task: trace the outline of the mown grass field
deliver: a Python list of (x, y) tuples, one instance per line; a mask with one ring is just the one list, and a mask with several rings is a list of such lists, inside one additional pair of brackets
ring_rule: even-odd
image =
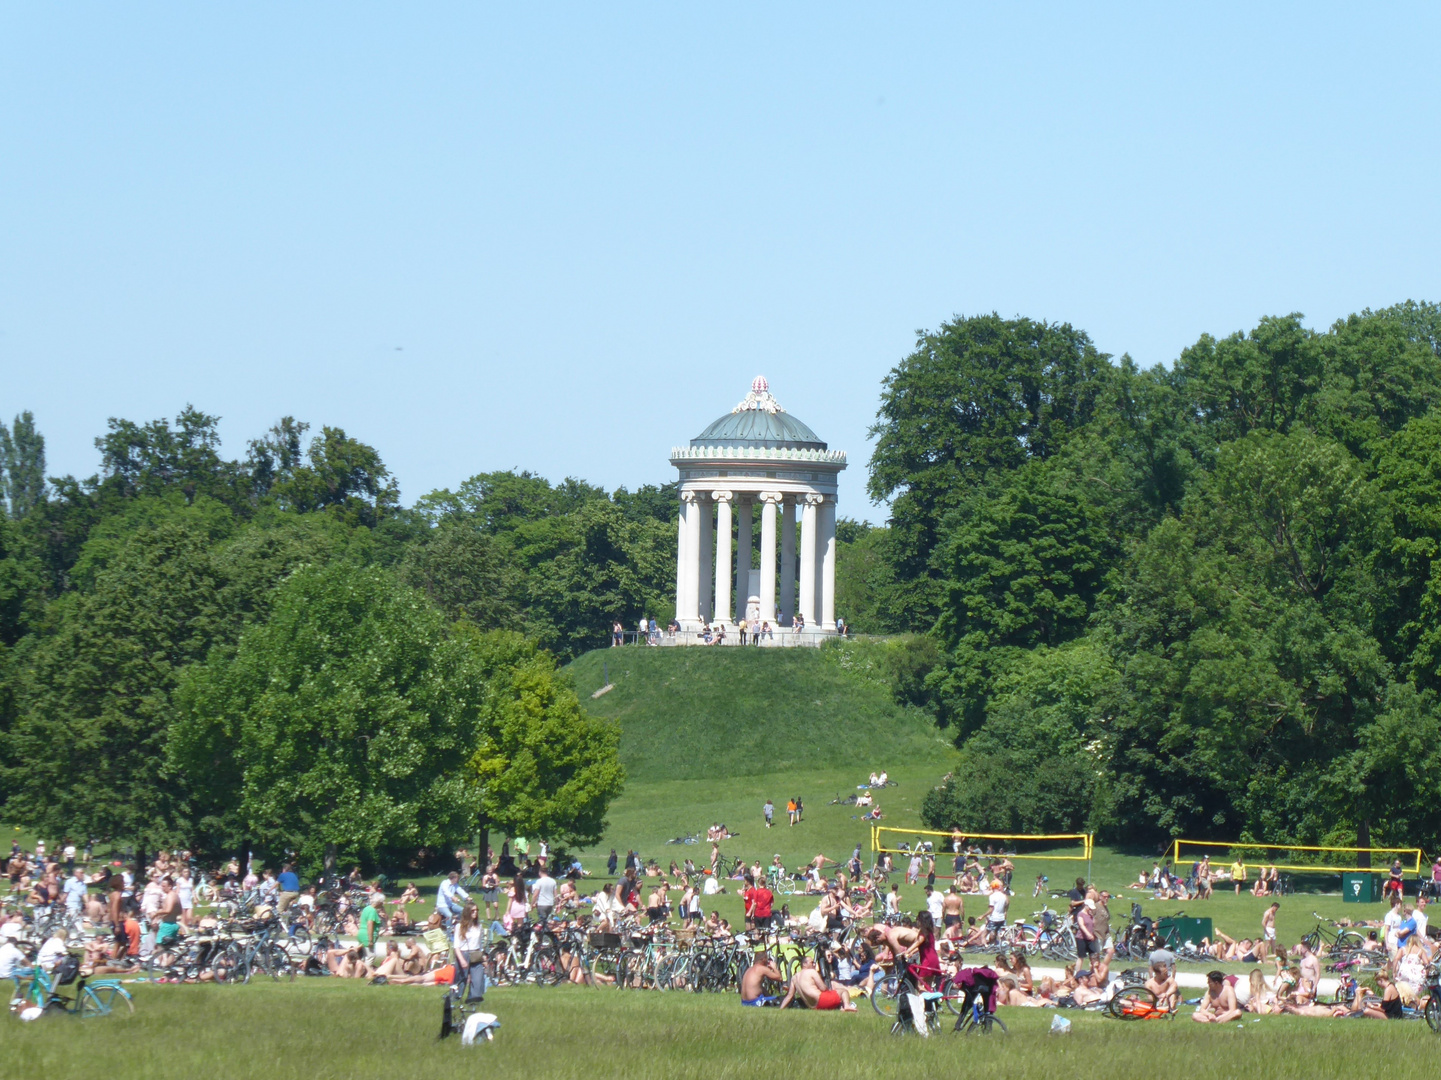
[(300, 1080), (380, 1076), (398, 1080), (466, 1075), (497, 1077), (672, 1077), (705, 1080), (782, 1076), (789, 1080), (879, 1080), (960, 1074), (1013, 1078), (1095, 1075), (1130, 1077), (1153, 1075), (1160, 1062), (1190, 1078), (1360, 1076), (1382, 1071), (1393, 1080), (1435, 1076), (1441, 1041), (1420, 1022), (1336, 1021), (1271, 1018), (1214, 1028), (1188, 1020), (1123, 1023), (1074, 1012), (1069, 1036), (1049, 1035), (1052, 1010), (1004, 1009), (1001, 1014), (1012, 1034), (985, 1039), (942, 1034), (929, 1040), (889, 1035), (889, 1025), (867, 1007), (853, 1015), (742, 1009), (733, 995), (654, 994), (568, 987), (496, 989), (486, 1002), (503, 1024), (495, 1043), (473, 1048), (437, 1041), (440, 993), (433, 988), (375, 987), (322, 979), (282, 985), (139, 987), (135, 1015), (82, 1022), (61, 1016), (27, 1025), (7, 1019), (0, 1042), (3, 1076), (173, 1080), (215, 1075)]

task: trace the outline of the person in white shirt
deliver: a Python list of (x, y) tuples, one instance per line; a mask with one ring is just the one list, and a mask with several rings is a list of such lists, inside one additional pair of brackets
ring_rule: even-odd
[(1385, 933), (1385, 945), (1389, 956), (1394, 954), (1397, 948), (1397, 933), (1404, 918), (1400, 896), (1393, 896), (1392, 905), (1382, 920)]
[(944, 910), (944, 898), (942, 894), (934, 890), (931, 886), (927, 886), (925, 890), (927, 906), (935, 926), (941, 926), (943, 922)]
[(989, 898), (988, 927), (993, 933), (1005, 927), (1009, 899), (1000, 880), (994, 880), (992, 884)]
[(542, 865), (540, 869), (540, 875), (536, 880), (531, 890), (532, 903), (537, 912), (538, 920), (543, 924), (547, 924), (553, 912), (555, 904), (556, 881)]
[(16, 936), (8, 926), (0, 931), (0, 979), (12, 978), (17, 970), (28, 968), (28, 963), (23, 952), (16, 943)]
[(36, 965), (47, 971), (52, 971), (64, 956), (68, 954), (67, 934), (64, 929), (57, 929), (53, 935), (44, 942), (37, 956)]
[(613, 932), (613, 917), (618, 914), (621, 906), (613, 896), (614, 886), (608, 883), (595, 896), (592, 901), (592, 918), (598, 932)]
[(64, 882), (63, 891), (67, 912), (72, 915), (77, 915), (81, 912), (87, 892), (87, 888), (84, 878), (84, 872), (82, 868), (76, 868), (70, 878)]
[(142, 892), (141, 905), (142, 914), (148, 917), (154, 916), (159, 910), (164, 894), (162, 887), (158, 879), (151, 879), (147, 884)]
[(900, 898), (897, 887), (893, 885), (891, 891), (885, 895), (885, 914), (888, 919), (899, 915), (899, 910)]

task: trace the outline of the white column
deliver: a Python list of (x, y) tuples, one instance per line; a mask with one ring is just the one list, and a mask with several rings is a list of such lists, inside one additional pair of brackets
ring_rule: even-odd
[(817, 540), (820, 494), (807, 494), (804, 499), (801, 529), (799, 609), (807, 631), (817, 629), (816, 586), (818, 577), (816, 557), (818, 549)]
[(701, 505), (694, 491), (684, 491), (681, 496), (685, 507), (685, 562), (683, 572), (683, 609), (680, 618), (690, 624), (689, 629), (693, 629), (699, 621), (699, 598), (700, 594), (698, 570), (699, 566)]
[(731, 623), (730, 603), (731, 595), (731, 515), (732, 491), (718, 490), (711, 493), (716, 505), (717, 516), (716, 525), (715, 603), (715, 623)]
[(738, 506), (738, 527), (736, 561), (736, 619), (742, 618), (747, 609), (749, 596), (749, 584), (752, 554), (753, 503), (743, 495)]
[(763, 622), (768, 622), (774, 627), (776, 623), (776, 505), (782, 496), (775, 492), (765, 492), (760, 495), (762, 507), (760, 566), (760, 616)]
[(782, 546), (780, 584), (780, 620), (782, 625), (790, 625), (795, 612), (796, 587), (796, 503), (793, 497), (783, 502), (782, 517)]
[(827, 630), (834, 630), (836, 626), (835, 610), (836, 532), (836, 503), (834, 498), (828, 498), (822, 507), (819, 540), (821, 545), (820, 570), (821, 575), (820, 588), (821, 601), (820, 626)]
[(686, 513), (687, 505), (683, 499), (678, 504), (677, 569), (674, 614), (678, 622), (685, 614), (685, 576), (687, 564), (687, 544)]
[(711, 503), (703, 495), (697, 499), (696, 507), (699, 512), (699, 531), (698, 546), (700, 559), (697, 577), (699, 591), (699, 617), (703, 623), (711, 620), (713, 609), (712, 579), (713, 565), (713, 509)]

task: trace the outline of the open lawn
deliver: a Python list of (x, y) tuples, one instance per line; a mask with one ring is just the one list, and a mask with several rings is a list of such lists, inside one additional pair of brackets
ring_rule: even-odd
[(495, 989), (486, 1002), (503, 1024), (494, 1044), (466, 1049), (455, 1039), (437, 1042), (441, 995), (433, 988), (379, 987), (315, 979), (280, 985), (137, 987), (135, 1015), (84, 1021), (55, 1016), (26, 1026), (9, 1017), (0, 1022), (5, 1076), (182, 1080), (214, 1075), (306, 1080), (377, 1076), (393, 1080), (470, 1075), (497, 1077), (695, 1077), (700, 1080), (777, 1075), (792, 1080), (941, 1076), (956, 1073), (1014, 1078), (1068, 1075), (1145, 1076), (1162, 1060), (1189, 1078), (1363, 1076), (1381, 1069), (1392, 1080), (1435, 1076), (1441, 1041), (1421, 1022), (1341, 1021), (1270, 1018), (1213, 1028), (1186, 1019), (1129, 1023), (1069, 1011), (1074, 1030), (1064, 1037), (1047, 1034), (1053, 1010), (1002, 1009), (1011, 1034), (984, 1039), (942, 1034), (929, 1040), (889, 1035), (889, 1025), (865, 1005), (856, 1015), (742, 1009), (734, 995), (658, 994), (568, 987)]

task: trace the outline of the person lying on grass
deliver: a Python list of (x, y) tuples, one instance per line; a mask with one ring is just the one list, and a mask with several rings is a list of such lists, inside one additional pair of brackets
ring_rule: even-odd
[(1256, 943), (1251, 939), (1233, 939), (1217, 929), (1215, 940), (1203, 938), (1201, 944), (1203, 950), (1217, 960), (1225, 962), (1242, 962), (1247, 963), (1258, 962), (1262, 958), (1256, 950)]
[(857, 1007), (850, 1000), (849, 992), (844, 988), (828, 987), (818, 972), (814, 957), (807, 955), (802, 961), (802, 965), (793, 978), (780, 1007), (785, 1009), (796, 997), (810, 1007), (822, 1011), (836, 1011), (855, 1012)]
[(343, 978), (370, 978), (373, 972), (365, 958), (363, 949), (357, 946), (350, 948), (333, 948), (325, 951), (322, 958), (331, 974)]
[(1207, 991), (1192, 1016), (1193, 1021), (1204, 1023), (1226, 1023), (1241, 1018), (1242, 1011), (1237, 1002), (1234, 989), (1223, 972), (1213, 971), (1208, 974)]

